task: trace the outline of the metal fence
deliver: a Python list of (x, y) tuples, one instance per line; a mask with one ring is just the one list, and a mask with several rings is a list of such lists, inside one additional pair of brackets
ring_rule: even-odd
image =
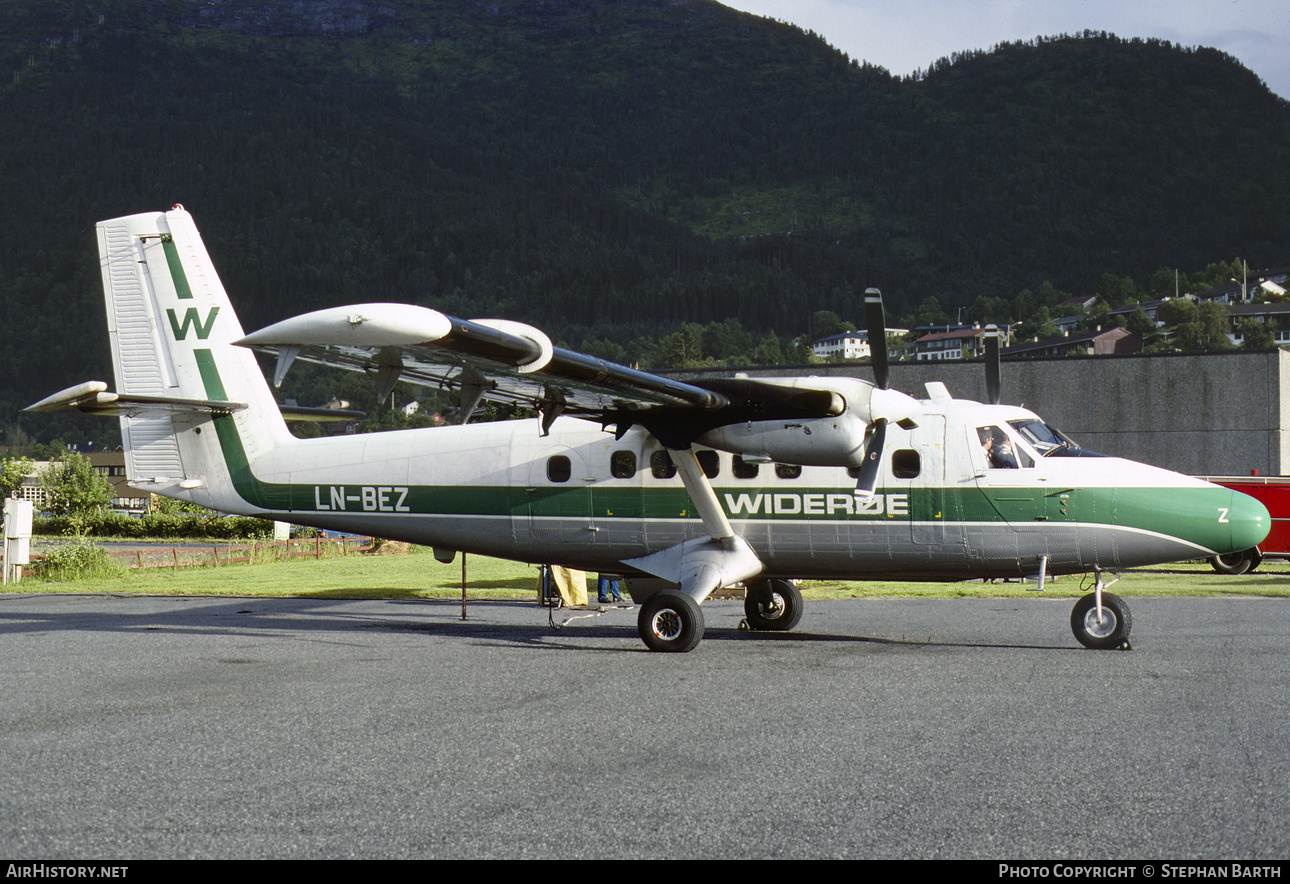
[(341, 537), (331, 538), (318, 537), (207, 546), (196, 544), (169, 547), (157, 545), (110, 551), (109, 555), (129, 568), (154, 568), (208, 566), (213, 567), (304, 557), (319, 559), (361, 553), (371, 548), (373, 541), (372, 537)]

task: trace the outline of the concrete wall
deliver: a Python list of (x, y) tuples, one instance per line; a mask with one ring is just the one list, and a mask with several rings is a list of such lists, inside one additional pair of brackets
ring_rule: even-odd
[[(1026, 406), (1088, 448), (1193, 475), (1280, 475), (1290, 474), (1290, 351), (1271, 351), (1022, 360), (1002, 363), (1002, 402)], [(942, 380), (955, 398), (985, 400), (984, 366), (978, 362), (896, 363), (890, 369), (891, 385), (918, 398), (926, 398), (924, 382)], [(866, 365), (799, 367), (792, 372), (747, 370), (748, 374), (841, 374), (873, 379)]]

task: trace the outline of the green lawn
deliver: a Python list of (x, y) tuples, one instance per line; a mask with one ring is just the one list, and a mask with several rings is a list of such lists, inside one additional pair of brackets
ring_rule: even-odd
[[(30, 577), (5, 587), (6, 591), (36, 593), (93, 593), (186, 596), (381, 598), (460, 598), (462, 589), (462, 556), (447, 564), (440, 563), (424, 549), (409, 555), (346, 555), (319, 559), (305, 558), (250, 564), (195, 567), (132, 569), (117, 577), (86, 579), (55, 583)], [(1290, 564), (1268, 561), (1252, 575), (1220, 576), (1204, 563), (1128, 572), (1110, 590), (1121, 595), (1249, 595), (1290, 597)], [(1034, 584), (964, 582), (934, 583), (805, 581), (801, 587), (806, 598), (888, 597), (1033, 596)], [(466, 557), (466, 591), (469, 598), (535, 599), (537, 567), (474, 555)], [(1044, 596), (1074, 597), (1092, 589), (1089, 577), (1069, 576), (1047, 582)]]

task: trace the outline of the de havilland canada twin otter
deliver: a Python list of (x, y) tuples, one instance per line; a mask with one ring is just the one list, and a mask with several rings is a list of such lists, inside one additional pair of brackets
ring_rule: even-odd
[[(117, 389), (92, 381), (50, 396), (29, 410), (119, 415), (130, 485), (217, 510), (430, 545), (442, 559), (456, 551), (626, 575), (643, 641), (654, 651), (690, 651), (704, 635), (703, 601), (717, 588), (743, 584), (747, 622), (755, 630), (791, 630), (803, 614), (797, 579), (1033, 579), (1076, 573), (1095, 573), (1095, 588), (1075, 604), (1070, 620), (1077, 641), (1090, 648), (1126, 648), (1132, 620), (1125, 602), (1103, 589), (1103, 572), (1244, 551), (1260, 543), (1271, 527), (1267, 510), (1251, 497), (1180, 474), (1083, 450), (1027, 409), (999, 404), (997, 360), (988, 366), (991, 405), (954, 399), (940, 382), (926, 384), (928, 398), (920, 401), (889, 387), (882, 302), (876, 289), (865, 296), (875, 382), (839, 377), (672, 379), (559, 348), (534, 327), (508, 320), (463, 320), (407, 303), (373, 303), (320, 310), (244, 334), (191, 216), (180, 205), (169, 211), (120, 217), (96, 225)], [(399, 379), (454, 391), (462, 404), (454, 426), (306, 439), (293, 437), (254, 352), (276, 353), (275, 386), (296, 357), (376, 374), (387, 393)], [(466, 422), (483, 400), (528, 404), (540, 417), (499, 422)]]

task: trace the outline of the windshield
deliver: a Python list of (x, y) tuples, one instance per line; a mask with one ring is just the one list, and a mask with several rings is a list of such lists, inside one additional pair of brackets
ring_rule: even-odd
[(1037, 419), (1022, 419), (1009, 421), (1009, 425), (1037, 450), (1044, 457), (1054, 451), (1065, 448), (1078, 449), (1080, 446), (1054, 428)]

